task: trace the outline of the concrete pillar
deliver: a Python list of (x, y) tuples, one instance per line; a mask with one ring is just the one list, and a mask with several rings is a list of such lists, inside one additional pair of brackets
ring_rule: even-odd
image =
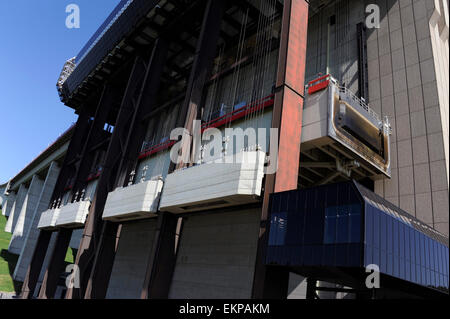
[(5, 232), (13, 232), (14, 229), (25, 199), (28, 190), (26, 186), (23, 184), (21, 184), (18, 191), (16, 199), (12, 208), (7, 222), (5, 228)]
[(288, 288), (287, 299), (306, 299), (307, 281), (306, 277), (290, 272), (289, 275), (289, 283)]
[(38, 206), (41, 193), (44, 183), (37, 175), (34, 175), (30, 184), (30, 185), (15, 226), (13, 230), (13, 233), (8, 249), (9, 252), (15, 254), (20, 254), (29, 228), (33, 221), (35, 211)]
[(26, 272), (30, 263), (36, 244), (39, 235), (39, 231), (37, 227), (40, 219), (41, 213), (47, 209), (50, 203), (50, 201), (60, 170), (56, 162), (51, 162), (49, 169), (39, 196), (38, 202), (34, 210), (32, 218), (24, 237), (24, 241), (16, 267), (13, 276), (14, 280), (19, 281), (24, 281), (25, 279)]
[(16, 193), (11, 191), (9, 195), (7, 197), (2, 207), (2, 215), (6, 216), (6, 217), (10, 216), (11, 211), (13, 206), (16, 199)]

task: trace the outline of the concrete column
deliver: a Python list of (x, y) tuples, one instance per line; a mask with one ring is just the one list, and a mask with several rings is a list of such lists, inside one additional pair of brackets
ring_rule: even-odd
[(39, 204), (40, 195), (43, 188), (44, 182), (36, 175), (34, 175), (31, 182), (15, 226), (13, 230), (13, 234), (9, 245), (8, 252), (15, 254), (20, 254), (22, 250), (25, 239), (29, 228), (33, 221), (35, 211)]
[(14, 203), (16, 199), (16, 193), (11, 191), (9, 195), (8, 195), (4, 204), (3, 203), (2, 211), (2, 215), (6, 216), (6, 217), (10, 216), (10, 214), (14, 205)]
[(39, 196), (38, 202), (34, 210), (32, 218), (25, 236), (24, 237), (24, 242), (13, 276), (14, 280), (21, 281), (25, 281), (25, 276), (33, 254), (39, 234), (39, 231), (37, 227), (40, 219), (41, 213), (47, 209), (50, 203), (50, 201), (60, 170), (56, 162), (51, 162), (49, 169)]
[(14, 229), (25, 199), (28, 190), (26, 186), (23, 184), (21, 184), (18, 191), (16, 199), (12, 208), (7, 222), (5, 228), (5, 232), (13, 232)]

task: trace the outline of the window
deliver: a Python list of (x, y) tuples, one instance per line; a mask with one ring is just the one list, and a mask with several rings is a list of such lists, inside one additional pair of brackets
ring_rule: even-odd
[(357, 204), (348, 204), (350, 205), (333, 206), (325, 208), (324, 242), (325, 244), (346, 243), (353, 243), (360, 242), (361, 238), (360, 230), (361, 228), (361, 205)]
[(270, 228), (269, 237), (269, 245), (272, 246), (281, 246), (285, 244), (285, 241), (287, 229), (287, 213), (285, 212), (280, 212), (276, 213), (272, 213)]

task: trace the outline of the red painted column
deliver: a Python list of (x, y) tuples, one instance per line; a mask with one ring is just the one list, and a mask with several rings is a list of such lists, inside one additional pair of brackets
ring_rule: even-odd
[(278, 129), (279, 138), (278, 143), (277, 169), (275, 173), (266, 175), (265, 189), (262, 210), (257, 254), (254, 277), (252, 298), (285, 298), (287, 294), (289, 272), (285, 269), (265, 266), (266, 251), (270, 221), (269, 210), (269, 197), (271, 193), (297, 189), (301, 136), (305, 66), (307, 38), (308, 14), (308, 3), (304, 0), (285, 0), (284, 5), (276, 86), (275, 101), (272, 120), (272, 127)]

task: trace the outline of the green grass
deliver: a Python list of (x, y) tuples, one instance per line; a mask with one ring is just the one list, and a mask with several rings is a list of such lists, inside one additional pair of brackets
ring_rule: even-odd
[(1, 215), (1, 210), (0, 213), (0, 291), (5, 292), (14, 292), (19, 293), (21, 288), (21, 283), (13, 280), (12, 277), (19, 255), (9, 254), (8, 249), (9, 244), (12, 234), (8, 233), (4, 231), (7, 219), (5, 216)]

